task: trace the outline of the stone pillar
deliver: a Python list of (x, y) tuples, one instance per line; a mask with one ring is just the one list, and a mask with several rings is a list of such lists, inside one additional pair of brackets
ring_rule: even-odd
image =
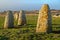
[(52, 20), (51, 16), (50, 9), (48, 4), (44, 4), (39, 12), (38, 19), (37, 23), (36, 32), (40, 32), (42, 33), (45, 32), (43, 33), (47, 32), (51, 32), (52, 28)]
[(12, 11), (7, 11), (6, 18), (5, 16), (4, 28), (10, 28), (14, 27), (14, 17)]
[(15, 13), (14, 16), (14, 20), (17, 21), (18, 19), (19, 14), (17, 13)]
[(21, 25), (19, 26), (24, 25), (26, 24), (26, 19), (25, 12), (22, 10), (21, 9), (19, 14), (18, 21), (18, 25)]

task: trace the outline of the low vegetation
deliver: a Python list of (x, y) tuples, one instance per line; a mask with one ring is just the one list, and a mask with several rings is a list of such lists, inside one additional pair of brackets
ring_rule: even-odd
[[(3, 29), (4, 21), (4, 17), (2, 16), (0, 16), (0, 40), (60, 40), (60, 32), (59, 34), (60, 30), (60, 18), (52, 18), (52, 33), (46, 34), (48, 33), (36, 33), (35, 30), (37, 22), (37, 20), (38, 16), (36, 14), (32, 15), (34, 14), (26, 14), (27, 24), (22, 26), (17, 26), (17, 22), (14, 23), (14, 24), (17, 28), (15, 28)], [(20, 28), (18, 28), (18, 27), (19, 27)]]

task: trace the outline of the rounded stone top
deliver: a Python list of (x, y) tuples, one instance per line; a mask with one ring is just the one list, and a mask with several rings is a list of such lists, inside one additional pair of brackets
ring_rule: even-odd
[(48, 4), (44, 4), (41, 8), (40, 12), (48, 12), (50, 9)]
[(9, 12), (13, 12), (10, 10), (6, 11)]
[(20, 12), (18, 13), (22, 14), (23, 13), (24, 15), (24, 10), (20, 10)]

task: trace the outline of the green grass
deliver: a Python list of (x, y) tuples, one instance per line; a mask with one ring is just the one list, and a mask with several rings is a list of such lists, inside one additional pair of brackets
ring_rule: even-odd
[[(2, 29), (3, 27), (4, 21), (4, 17), (0, 17), (0, 40), (60, 40), (60, 34), (58, 33), (52, 33), (46, 34), (48, 33), (44, 33), (40, 34), (42, 33), (37, 33), (35, 32), (37, 21), (38, 16), (36, 15), (26, 15), (27, 23), (27, 25), (23, 26), (22, 26), (19, 28), (6, 29)], [(52, 18), (52, 27), (53, 31), (59, 31), (60, 29), (60, 18)], [(15, 24), (17, 27), (17, 22)]]
[(60, 30), (60, 18), (59, 17), (57, 18), (52, 18), (52, 24), (53, 30), (57, 30), (56, 31)]

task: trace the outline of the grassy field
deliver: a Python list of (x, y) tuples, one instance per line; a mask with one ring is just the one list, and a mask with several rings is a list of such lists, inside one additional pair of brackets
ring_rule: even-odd
[[(4, 19), (4, 17), (2, 16), (0, 16), (0, 40), (60, 40), (60, 32), (59, 34), (60, 30), (60, 18), (52, 18), (52, 31), (54, 31), (54, 32), (47, 34), (48, 33), (44, 33), (40, 34), (42, 33), (36, 33), (35, 30), (37, 22), (37, 20), (38, 16), (36, 14), (32, 15), (34, 14), (26, 14), (27, 23), (28, 24), (24, 26), (23, 24), (23, 26), (19, 26), (21, 28), (17, 28), (7, 29), (3, 29)], [(17, 26), (16, 24), (15, 22), (15, 26)]]

